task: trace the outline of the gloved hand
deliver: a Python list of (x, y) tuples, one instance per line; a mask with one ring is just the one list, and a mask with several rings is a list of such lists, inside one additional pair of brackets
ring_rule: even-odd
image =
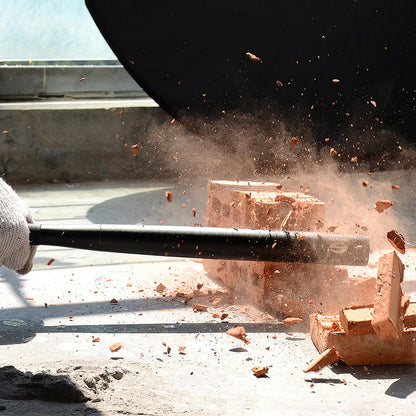
[(25, 274), (29, 272), (33, 265), (33, 260), (36, 250), (36, 246), (30, 246), (29, 241), (29, 234), (28, 223), (34, 223), (29, 209), (13, 190), (13, 189), (0, 178), (0, 266), (3, 265), (10, 269), (14, 270), (21, 274)]

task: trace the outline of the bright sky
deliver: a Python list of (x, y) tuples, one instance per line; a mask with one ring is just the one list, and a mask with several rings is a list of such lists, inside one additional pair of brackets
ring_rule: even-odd
[(83, 0), (0, 0), (0, 61), (9, 60), (47, 60), (98, 59), (107, 60), (116, 58), (102, 37), (87, 9)]

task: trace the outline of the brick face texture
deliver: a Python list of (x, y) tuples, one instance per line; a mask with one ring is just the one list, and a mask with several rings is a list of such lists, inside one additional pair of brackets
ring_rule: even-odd
[[(236, 293), (259, 306), (290, 315), (305, 316), (318, 310), (324, 313), (332, 313), (347, 305), (371, 303), (374, 297), (375, 279), (350, 279), (345, 270), (329, 265), (222, 260), (203, 260), (204, 267), (207, 272), (222, 281)], [(318, 232), (324, 231), (325, 215), (325, 203), (307, 194), (281, 191), (276, 183), (211, 181), (208, 186), (208, 199), (205, 215), (205, 226), (256, 229)]]

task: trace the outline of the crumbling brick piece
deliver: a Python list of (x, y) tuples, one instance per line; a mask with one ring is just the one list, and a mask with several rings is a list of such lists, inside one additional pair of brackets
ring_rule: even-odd
[(337, 362), (340, 358), (337, 352), (334, 348), (329, 348), (324, 351), (316, 358), (302, 371), (306, 372), (304, 373), (312, 371), (316, 372), (329, 365), (331, 365)]
[(377, 272), (377, 283), (376, 294), (374, 300), (374, 308), (372, 321), (372, 325), (377, 335), (384, 340), (392, 340), (399, 337), (402, 332), (404, 327), (402, 305), (402, 296), (401, 283), (403, 279), (404, 266), (395, 252), (391, 252), (382, 256), (379, 260)]
[(416, 327), (416, 302), (412, 303), (411, 301), (408, 306), (404, 316), (404, 326), (407, 328), (412, 328)]
[(361, 335), (375, 332), (374, 331), (371, 323), (373, 311), (373, 305), (368, 305), (366, 306), (353, 306), (349, 308), (343, 308), (340, 312), (339, 318), (341, 325), (345, 332), (349, 335)]
[(269, 368), (266, 366), (256, 366), (252, 368), (252, 370), (254, 374), (257, 378), (266, 376), (268, 372)]
[(403, 334), (399, 337), (387, 342), (383, 340), (374, 332), (366, 334), (356, 335), (347, 334), (342, 328), (338, 316), (325, 316), (317, 314), (312, 314), (310, 318), (310, 331), (312, 340), (318, 351), (321, 353), (330, 348), (334, 348), (343, 362), (349, 366), (358, 365), (384, 365), (411, 364), (416, 362), (416, 342), (414, 342), (416, 335), (416, 329), (404, 329)]
[[(373, 311), (374, 309), (372, 304), (367, 306), (354, 306), (350, 308), (345, 308), (340, 311), (339, 319), (343, 330), (349, 335), (358, 335), (371, 334), (375, 333), (374, 329), (372, 325)], [(402, 296), (402, 311), (405, 328), (411, 328), (416, 327), (416, 303), (409, 303), (409, 296)]]
[(240, 326), (241, 327), (237, 327), (231, 328), (226, 332), (227, 334), (232, 336), (243, 341), (245, 344), (249, 344), (250, 342), (246, 334), (245, 328)]

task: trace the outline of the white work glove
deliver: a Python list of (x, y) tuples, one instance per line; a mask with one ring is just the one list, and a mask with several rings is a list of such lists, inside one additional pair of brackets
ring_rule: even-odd
[(8, 185), (0, 178), (0, 266), (3, 265), (10, 269), (17, 271), (20, 274), (25, 274), (29, 272), (33, 265), (33, 260), (36, 250), (36, 246), (30, 246), (29, 241), (29, 232), (28, 223), (34, 223), (28, 207), (18, 196), (9, 185)]

